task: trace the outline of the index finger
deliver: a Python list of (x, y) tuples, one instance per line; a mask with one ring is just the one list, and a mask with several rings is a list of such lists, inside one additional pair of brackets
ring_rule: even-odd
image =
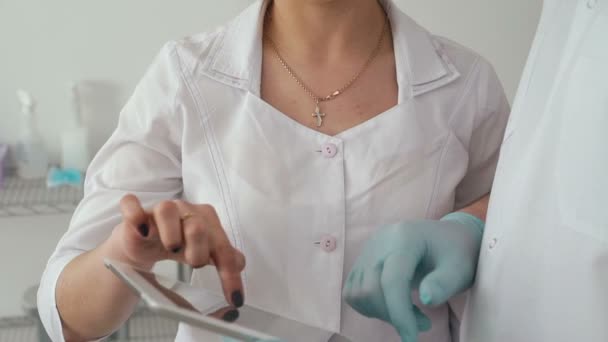
[(202, 206), (201, 210), (209, 227), (208, 231), (209, 235), (210, 253), (211, 258), (217, 269), (222, 285), (225, 297), (230, 303), (236, 307), (242, 306), (244, 302), (244, 295), (243, 284), (241, 274), (245, 266), (245, 259), (241, 252), (234, 248), (231, 244), (220, 222), (218, 215), (212, 207), (208, 206)]
[(398, 332), (403, 342), (413, 342), (417, 341), (418, 333), (417, 322), (414, 311), (414, 306), (411, 299), (411, 286), (418, 261), (404, 255), (390, 255), (384, 262), (381, 279), (382, 288), (384, 295), (385, 301), (391, 322)]
[(122, 215), (124, 220), (136, 225), (143, 222), (146, 222), (148, 217), (141, 205), (140, 201), (136, 196), (131, 194), (127, 194), (121, 199), (120, 203), (120, 207)]

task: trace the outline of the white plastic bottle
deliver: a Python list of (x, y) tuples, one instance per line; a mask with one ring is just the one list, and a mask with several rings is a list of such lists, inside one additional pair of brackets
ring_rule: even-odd
[(22, 106), (23, 122), (21, 136), (16, 148), (17, 170), (17, 175), (22, 178), (31, 179), (45, 178), (47, 173), (49, 162), (47, 151), (45, 149), (40, 134), (35, 125), (35, 102), (30, 94), (23, 90), (17, 90), (17, 96)]
[(72, 104), (73, 114), (72, 122), (66, 126), (66, 129), (61, 136), (62, 148), (62, 169), (74, 169), (85, 172), (91, 159), (88, 142), (89, 133), (87, 129), (83, 124), (81, 100), (77, 82), (70, 85), (70, 95)]

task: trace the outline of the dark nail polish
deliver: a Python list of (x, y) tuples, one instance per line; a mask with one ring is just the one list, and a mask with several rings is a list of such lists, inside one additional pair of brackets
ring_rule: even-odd
[(139, 233), (144, 237), (148, 237), (149, 233), (149, 227), (146, 223), (139, 225), (138, 228)]
[(178, 254), (181, 250), (183, 248), (179, 247), (176, 247), (172, 249), (172, 251), (174, 254)]
[(232, 293), (232, 301), (234, 306), (238, 307), (242, 307), (244, 303), (243, 296), (241, 292), (242, 291), (237, 290)]
[(223, 315), (222, 320), (226, 321), (231, 323), (236, 321), (239, 317), (239, 311), (234, 309), (227, 312)]

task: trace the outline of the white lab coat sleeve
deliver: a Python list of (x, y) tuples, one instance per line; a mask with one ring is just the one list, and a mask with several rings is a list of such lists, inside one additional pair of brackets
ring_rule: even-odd
[(138, 196), (144, 207), (148, 208), (161, 200), (175, 198), (182, 192), (181, 169), (181, 137), (184, 106), (180, 104), (183, 90), (180, 65), (174, 44), (167, 44), (148, 70), (120, 115), (118, 127), (93, 160), (87, 172), (84, 198), (74, 213), (69, 229), (62, 238), (49, 260), (42, 277), (38, 295), (38, 308), (40, 317), (52, 341), (64, 341), (61, 321), (55, 300), (56, 285), (59, 277), (65, 266), (82, 253), (95, 248), (110, 236), (112, 230), (121, 220), (119, 201), (125, 194), (130, 193)]
[(475, 82), (477, 86), (472, 89), (472, 96), (477, 99), (477, 112), (473, 120), (468, 141), (468, 170), (456, 189), (455, 200), (455, 208), (460, 209), (470, 204), (490, 192), (497, 166), (500, 149), (510, 112), (510, 106), (501, 83), (492, 66), (480, 57), (476, 70)]

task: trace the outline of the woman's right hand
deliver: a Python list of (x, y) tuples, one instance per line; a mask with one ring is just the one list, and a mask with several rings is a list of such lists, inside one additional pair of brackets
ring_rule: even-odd
[(108, 241), (110, 248), (109, 257), (117, 259), (148, 271), (158, 261), (169, 259), (189, 265), (197, 269), (211, 264), (216, 266), (227, 301), (236, 307), (242, 306), (244, 301), (241, 273), (245, 266), (245, 259), (242, 253), (232, 246), (213, 207), (209, 205), (197, 205), (178, 200), (160, 202), (149, 212), (145, 212), (136, 196), (127, 195), (122, 198), (120, 204), (123, 220), (114, 230)]

